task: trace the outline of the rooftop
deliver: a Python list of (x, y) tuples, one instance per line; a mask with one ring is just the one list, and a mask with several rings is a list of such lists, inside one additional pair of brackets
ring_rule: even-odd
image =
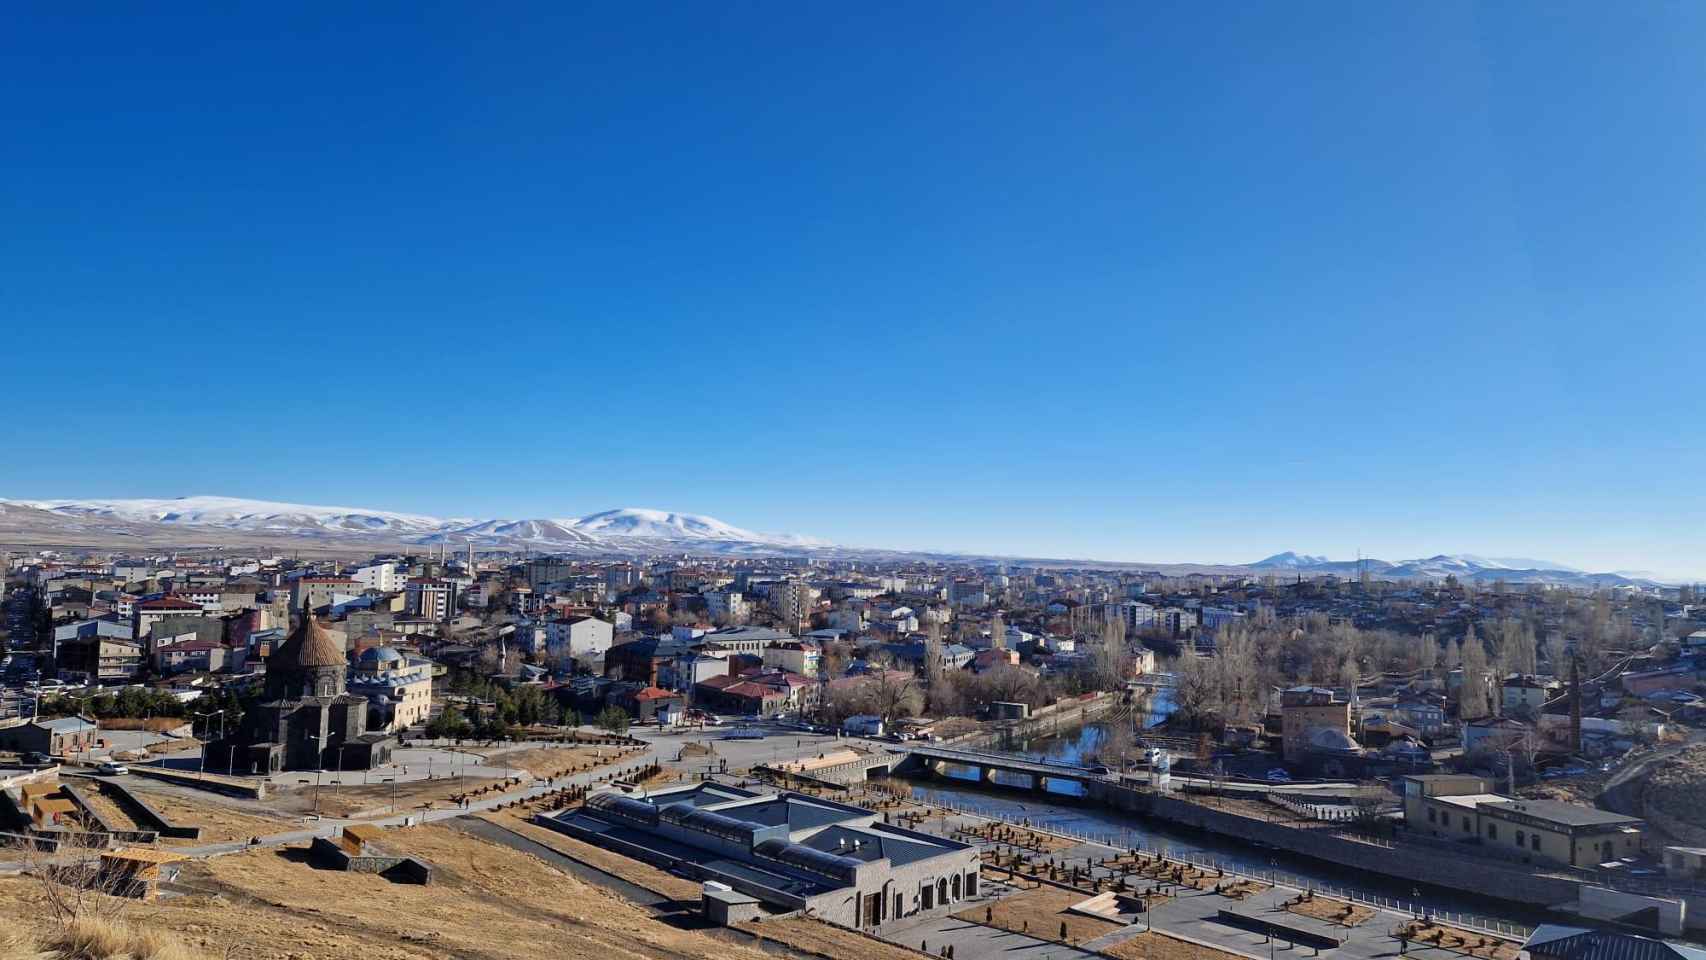
[(1618, 814), (1579, 804), (1548, 800), (1516, 800), (1499, 797), (1497, 802), (1489, 802), (1489, 806), (1496, 809), (1518, 813), (1574, 827), (1581, 826), (1606, 826), (1637, 825), (1643, 822), (1640, 818)]
[(1509, 799), (1496, 794), (1466, 794), (1462, 795), (1440, 796), (1431, 799), (1472, 810), (1476, 809), (1479, 805), (1502, 802)]

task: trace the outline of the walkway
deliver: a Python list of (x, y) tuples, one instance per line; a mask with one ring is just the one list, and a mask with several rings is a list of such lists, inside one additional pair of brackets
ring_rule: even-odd
[[(530, 800), (566, 787), (592, 785), (596, 779), (617, 771), (644, 766), (657, 761), (656, 753), (649, 749), (642, 753), (622, 758), (620, 762), (593, 770), (545, 781), (537, 781), (513, 791), (472, 799), (466, 808), (454, 807), (401, 813), (383, 818), (358, 820), (325, 818), (304, 829), (260, 836), (258, 845), (243, 841), (229, 841), (174, 848), (174, 852), (193, 858), (203, 858), (238, 852), (254, 846), (268, 847), (305, 843), (317, 838), (335, 837), (342, 827), (353, 822), (384, 828), (443, 822), (475, 812), (489, 811), (518, 800)], [(0, 873), (22, 869), (20, 862), (0, 862)]]

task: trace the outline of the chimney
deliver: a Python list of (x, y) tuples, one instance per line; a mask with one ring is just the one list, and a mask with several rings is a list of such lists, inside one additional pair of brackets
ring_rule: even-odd
[(1582, 739), (1581, 726), (1582, 716), (1580, 666), (1580, 656), (1573, 653), (1571, 657), (1571, 748), (1573, 753), (1580, 755), (1582, 748)]

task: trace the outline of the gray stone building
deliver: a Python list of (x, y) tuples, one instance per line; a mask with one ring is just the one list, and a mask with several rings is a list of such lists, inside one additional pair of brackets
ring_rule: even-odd
[(308, 614), (298, 628), (268, 657), (263, 700), (248, 710), (236, 734), (208, 746), (209, 765), (230, 763), (236, 773), (274, 773), (289, 769), (365, 769), (387, 763), (395, 740), (391, 735), (367, 731), (368, 703), (366, 696), (352, 695), (347, 690), (347, 658), (343, 641)]
[(870, 810), (795, 793), (758, 794), (713, 783), (704, 783), (634, 796), (611, 790), (593, 795), (582, 808), (538, 818), (541, 824), (641, 860), (728, 888), (741, 897), (714, 899), (732, 912), (723, 920), (735, 920), (743, 903), (768, 913), (800, 911), (841, 926), (876, 931), (899, 920), (954, 912), (979, 892), (979, 857), (974, 846), (884, 823)]

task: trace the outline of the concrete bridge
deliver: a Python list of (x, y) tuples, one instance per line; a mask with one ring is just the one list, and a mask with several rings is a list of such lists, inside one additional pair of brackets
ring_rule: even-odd
[(908, 769), (923, 769), (940, 776), (947, 776), (948, 767), (957, 765), (976, 769), (979, 783), (1011, 786), (1015, 784), (996, 780), (994, 775), (999, 772), (1029, 779), (1029, 789), (1045, 791), (1051, 782), (1073, 782), (1085, 785), (1092, 781), (1104, 779), (1105, 775), (1083, 765), (1048, 762), (1007, 754), (957, 749), (918, 744), (900, 747), (898, 752), (906, 754), (906, 758), (894, 772), (903, 773)]

